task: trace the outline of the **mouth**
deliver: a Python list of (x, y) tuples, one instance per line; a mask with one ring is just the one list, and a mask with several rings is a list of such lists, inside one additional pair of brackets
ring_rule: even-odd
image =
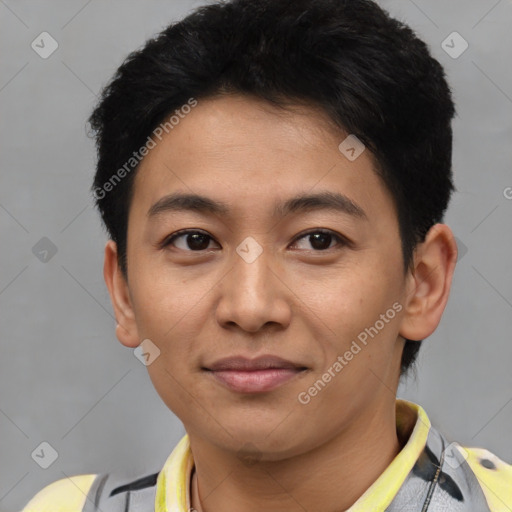
[(263, 356), (253, 359), (248, 359), (244, 357), (235, 357), (225, 358), (217, 361), (207, 367), (202, 368), (211, 374), (215, 380), (231, 390), (241, 393), (258, 393), (267, 392), (277, 388), (288, 382), (292, 379), (308, 370), (306, 367), (275, 356)]

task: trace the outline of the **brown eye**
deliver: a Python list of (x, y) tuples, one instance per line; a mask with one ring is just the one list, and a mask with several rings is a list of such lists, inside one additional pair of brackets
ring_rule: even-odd
[[(341, 237), (333, 232), (329, 230), (318, 230), (314, 231), (310, 231), (302, 235), (296, 239), (295, 246), (298, 241), (304, 240), (311, 245), (310, 247), (306, 247), (305, 250), (311, 250), (311, 248), (315, 251), (324, 251), (333, 247), (337, 245), (346, 245), (346, 241)], [(331, 244), (335, 241), (334, 245)]]
[[(166, 239), (162, 245), (162, 247), (166, 247), (170, 245), (182, 250), (195, 252), (199, 251), (203, 251), (207, 249), (212, 239), (212, 237), (207, 234), (200, 231), (192, 230), (177, 232), (169, 238)], [(178, 241), (178, 243), (174, 242)]]

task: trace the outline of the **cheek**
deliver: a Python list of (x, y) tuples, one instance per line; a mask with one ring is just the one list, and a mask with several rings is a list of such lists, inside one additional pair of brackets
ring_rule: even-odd
[[(171, 366), (165, 354), (161, 354), (161, 356), (148, 366), (147, 370), (155, 390), (168, 408), (186, 424), (193, 424), (197, 423), (197, 414), (201, 412), (201, 407), (196, 399), (200, 396), (194, 386), (194, 379), (190, 379), (187, 373), (179, 373), (177, 369)], [(173, 359), (177, 361), (177, 356), (173, 352)], [(178, 365), (182, 369), (183, 371), (183, 365)]]
[(174, 268), (143, 254), (133, 254), (133, 265), (134, 271), (130, 286), (137, 324), (141, 334), (149, 338), (154, 337), (161, 343), (166, 342), (167, 338), (172, 338), (174, 331), (182, 329), (183, 325), (196, 321), (201, 302), (214, 283), (213, 279), (209, 279), (205, 274), (204, 278), (191, 278), (192, 271), (188, 269)]
[(339, 275), (328, 283), (302, 283), (304, 289), (314, 289), (318, 291), (310, 296), (310, 304), (323, 324), (328, 327), (329, 336), (324, 345), (327, 366), (332, 365), (338, 356), (350, 351), (347, 356), (350, 360), (350, 367), (370, 368), (376, 365), (388, 363), (388, 359), (393, 357), (393, 348), (398, 334), (399, 314), (402, 307), (400, 302), (401, 294), (401, 277), (399, 265), (387, 266), (376, 261), (353, 266), (349, 269), (340, 269)]

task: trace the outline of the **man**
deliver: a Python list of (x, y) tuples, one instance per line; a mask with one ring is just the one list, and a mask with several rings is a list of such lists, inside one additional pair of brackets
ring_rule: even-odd
[(60, 510), (251, 511), (495, 511), (512, 509), (512, 467), (485, 449), (460, 447), (435, 430), (420, 405), (395, 399), (399, 380), (414, 362), (422, 340), (434, 332), (446, 306), (457, 255), (453, 233), (442, 221), (453, 188), (451, 162), (453, 102), (441, 66), (408, 27), (391, 18), (373, 2), (362, 0), (234, 0), (203, 7), (167, 29), (127, 58), (105, 90), (90, 119), (98, 144), (98, 164), (92, 192), (110, 237), (105, 249), (104, 275), (117, 320), (116, 334), (122, 345), (141, 351), (157, 393), (183, 423), (187, 433), (157, 473), (130, 480), (121, 475), (86, 474), (52, 483), (34, 497), (24, 511)]

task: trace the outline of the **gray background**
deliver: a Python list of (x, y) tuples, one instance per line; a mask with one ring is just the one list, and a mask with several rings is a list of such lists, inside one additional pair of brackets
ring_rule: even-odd
[[(185, 429), (155, 393), (144, 366), (115, 339), (113, 314), (102, 274), (103, 248), (106, 240), (88, 190), (93, 176), (95, 155), (92, 141), (85, 136), (85, 121), (102, 87), (128, 52), (142, 45), (146, 39), (203, 2), (193, 1), (28, 1), (0, 0), (0, 130), (1, 152), (0, 224), (2, 232), (0, 290), (1, 319), (0, 394), (0, 512), (18, 510), (42, 487), (67, 475), (132, 468), (134, 473), (158, 471)], [(403, 1), (380, 2), (395, 16), (409, 23), (426, 42), (446, 69), (459, 112), (454, 124), (454, 167), (457, 189), (446, 219), (458, 238), (461, 252), (449, 304), (439, 329), (422, 347), (417, 375), (400, 385), (399, 396), (419, 402), (448, 438), (470, 446), (482, 446), (512, 463), (512, 342), (512, 273), (511, 200), (505, 196), (512, 184), (512, 88), (510, 63), (512, 59), (511, 0)], [(31, 43), (42, 31), (48, 31), (60, 46), (48, 59), (42, 59), (31, 47)], [(48, 469), (41, 469), (30, 455), (45, 440), (60, 454)], [(455, 60), (440, 45), (455, 30), (470, 44), (467, 50)], [(33, 247), (46, 236), (58, 250), (45, 264), (33, 254)]]

